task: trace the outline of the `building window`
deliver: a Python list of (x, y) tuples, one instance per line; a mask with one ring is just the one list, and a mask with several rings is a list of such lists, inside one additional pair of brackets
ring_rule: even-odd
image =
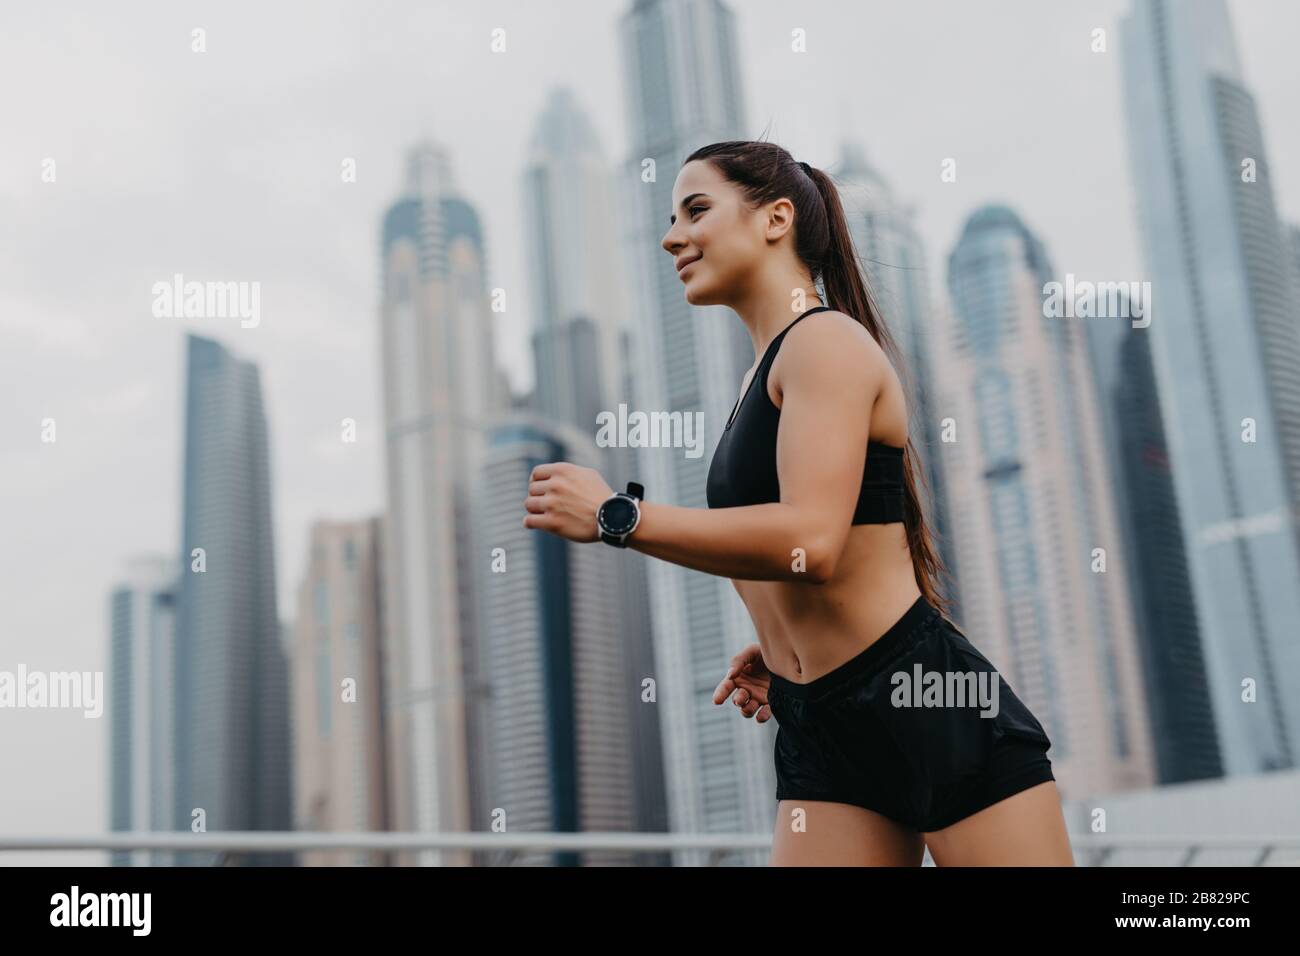
[(316, 655), (317, 727), (319, 737), (329, 737), (331, 730), (332, 684), (328, 645), (322, 645)]
[(328, 584), (323, 578), (318, 578), (315, 585), (315, 607), (316, 623), (323, 627), (327, 625), (329, 620), (328, 609)]

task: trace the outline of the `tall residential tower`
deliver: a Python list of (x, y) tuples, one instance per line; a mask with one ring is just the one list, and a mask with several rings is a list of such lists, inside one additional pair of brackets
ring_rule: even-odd
[[(173, 830), (175, 774), (174, 653), (175, 641), (176, 562), (164, 556), (144, 556), (131, 561), (124, 576), (111, 594), (109, 705), (110, 718), (110, 828), (114, 831), (157, 832)], [(113, 865), (168, 865), (172, 856), (170, 852), (137, 850), (112, 854)]]
[(1147, 786), (1153, 782), (1151, 745), (1129, 587), (1135, 571), (1128, 565), (1105, 454), (1103, 419), (1080, 319), (1045, 318), (1044, 287), (1053, 277), (1044, 247), (1010, 208), (988, 205), (970, 216), (948, 262), (948, 284), (955, 319), (951, 337), (945, 337), (937, 401), (955, 424), (955, 441), (943, 442), (944, 471), (963, 494), (954, 501), (953, 528), (963, 603), (959, 623), (1039, 717), (1053, 740), (1052, 757), (1059, 786), (1066, 797)]
[[(751, 337), (729, 309), (688, 305), (671, 258), (660, 245), (672, 210), (672, 185), (686, 157), (698, 147), (715, 141), (747, 138), (734, 19), (731, 7), (716, 0), (636, 0), (621, 22), (631, 147), (620, 182), (628, 209), (629, 298), (638, 306), (633, 321), (636, 386), (645, 413), (703, 414), (705, 454), (693, 457), (682, 447), (642, 448), (641, 473), (647, 499), (704, 509), (708, 459), (754, 358)], [(728, 580), (657, 560), (649, 565), (655, 644), (655, 676), (662, 728), (671, 830), (690, 832), (752, 832), (770, 829), (774, 807), (773, 724), (758, 732), (753, 724), (712, 703), (712, 693), (731, 656), (755, 639), (751, 620)], [(682, 853), (681, 862), (703, 861), (703, 854)], [(746, 859), (763, 864), (766, 853), (751, 853)]]
[(1255, 103), (1244, 83), (1224, 0), (1136, 0), (1121, 28), (1129, 150), (1153, 303), (1148, 330), (1165, 421), (1170, 460), (1208, 667), (1209, 686), (1226, 773), (1251, 773), (1296, 765), (1300, 752), (1300, 643), (1294, 635), (1300, 616), (1300, 560), (1296, 511), (1300, 501), (1300, 338), (1284, 233), (1276, 214), (1274, 169), (1268, 161)]
[[(560, 446), (585, 454), (585, 445), (601, 435), (601, 415), (617, 417), (620, 403), (634, 409), (641, 407), (629, 377), (628, 298), (623, 273), (613, 175), (591, 123), (569, 90), (553, 90), (533, 132), (523, 178), (534, 325), (532, 339), (535, 375), (534, 409), (549, 426), (568, 426), (587, 438), (562, 441)], [(595, 588), (594, 598), (609, 605), (615, 626), (590, 653), (602, 654), (641, 679), (654, 673), (652, 618), (648, 593), (649, 557), (629, 548), (612, 563), (613, 585)], [(624, 753), (635, 769), (635, 828), (646, 832), (666, 830), (667, 818), (659, 712), (633, 696), (619, 696), (635, 742)], [(592, 463), (615, 489), (624, 490), (629, 480), (639, 480), (637, 448), (592, 444)], [(591, 588), (593, 582), (582, 579), (582, 562), (575, 562), (564, 584), (575, 589)], [(608, 561), (591, 566), (606, 574)]]
[[(503, 400), (495, 361), (484, 242), (478, 214), (456, 189), (447, 152), (433, 143), (422, 143), (409, 152), (405, 192), (387, 211), (383, 224), (381, 330), (390, 530), (385, 557), (390, 675), (386, 696), (389, 717), (394, 827), (425, 832), (467, 831), (489, 819), (480, 791), (482, 735), (471, 719), (483, 683), (477, 673), (479, 597), (475, 577), (480, 555), (471, 519), (486, 424)], [(441, 863), (469, 863), (468, 853), (442, 853)], [(437, 854), (423, 853), (420, 861), (437, 862)]]

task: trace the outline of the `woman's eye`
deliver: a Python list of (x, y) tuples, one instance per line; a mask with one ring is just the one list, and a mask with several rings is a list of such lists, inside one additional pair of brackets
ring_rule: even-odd
[(699, 209), (702, 210), (708, 207), (696, 206), (691, 206), (688, 211), (694, 219), (695, 210)]

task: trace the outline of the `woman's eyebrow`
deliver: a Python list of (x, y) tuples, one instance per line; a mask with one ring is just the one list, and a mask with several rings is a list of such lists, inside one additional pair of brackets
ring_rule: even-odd
[[(709, 198), (707, 193), (697, 192), (684, 198), (681, 202), (679, 208), (685, 209), (689, 204), (693, 200), (700, 197)], [(670, 217), (670, 225), (675, 224), (676, 217), (674, 213)]]

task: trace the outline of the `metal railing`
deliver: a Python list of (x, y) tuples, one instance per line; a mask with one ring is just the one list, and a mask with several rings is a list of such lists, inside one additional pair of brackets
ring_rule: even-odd
[[(117, 832), (105, 834), (54, 836), (0, 835), (0, 851), (178, 851), (217, 852), (226, 860), (233, 854), (350, 850), (388, 852), (471, 851), (502, 853), (507, 864), (526, 852), (633, 853), (662, 853), (676, 851), (707, 851), (710, 866), (738, 852), (771, 849), (772, 834), (696, 834), (604, 832), (568, 833), (540, 832), (519, 833), (317, 832), (289, 831), (231, 831), (211, 833), (161, 832)], [(1084, 833), (1069, 835), (1078, 864), (1101, 867), (1122, 851), (1178, 851), (1178, 866), (1189, 866), (1204, 851), (1243, 851), (1251, 854), (1249, 866), (1262, 866), (1280, 851), (1293, 851), (1292, 865), (1300, 865), (1300, 836), (1140, 836)]]

